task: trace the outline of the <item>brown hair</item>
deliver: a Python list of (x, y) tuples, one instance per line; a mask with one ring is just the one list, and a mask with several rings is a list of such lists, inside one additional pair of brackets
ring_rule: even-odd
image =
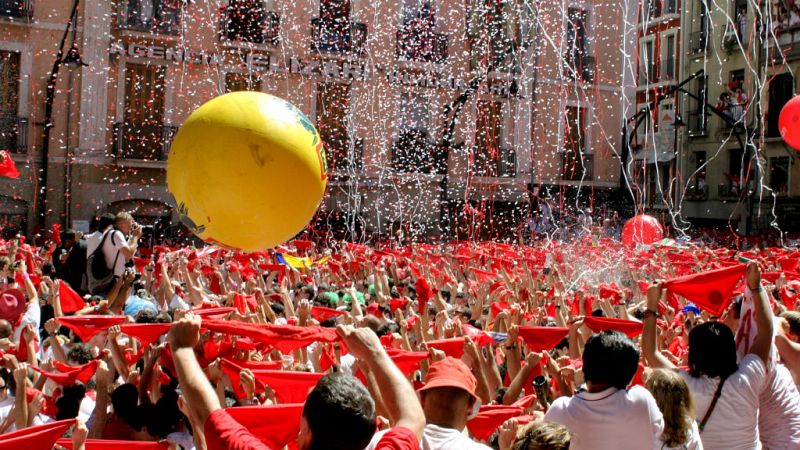
[(694, 421), (694, 403), (688, 385), (679, 373), (675, 371), (662, 369), (657, 369), (647, 378), (646, 387), (652, 394), (658, 406), (662, 413), (664, 421), (664, 430), (661, 438), (668, 447), (675, 447), (683, 444), (689, 439), (689, 432)]
[(563, 426), (559, 424), (551, 422), (534, 421), (519, 429), (516, 439), (509, 450), (568, 450), (570, 446), (570, 435), (567, 429)]
[(800, 338), (800, 312), (794, 311), (786, 311), (782, 313), (781, 312), (780, 317), (786, 320), (789, 325), (790, 333)]

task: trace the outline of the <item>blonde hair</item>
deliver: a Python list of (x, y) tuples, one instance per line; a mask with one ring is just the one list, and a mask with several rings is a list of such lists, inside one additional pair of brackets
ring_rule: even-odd
[(516, 439), (509, 450), (568, 450), (570, 446), (570, 435), (567, 429), (562, 425), (553, 422), (533, 421), (518, 430)]
[(693, 400), (688, 385), (680, 374), (675, 371), (662, 369), (657, 369), (647, 378), (646, 388), (650, 391), (663, 415), (665, 427), (661, 438), (667, 446), (672, 447), (683, 445), (689, 439), (689, 433), (695, 418)]

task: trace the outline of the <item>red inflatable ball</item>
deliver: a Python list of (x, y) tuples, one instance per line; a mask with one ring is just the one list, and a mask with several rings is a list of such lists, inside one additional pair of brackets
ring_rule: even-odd
[(626, 222), (622, 231), (622, 242), (627, 246), (633, 248), (638, 244), (649, 245), (659, 241), (664, 237), (663, 227), (657, 219), (648, 215), (637, 215)]
[(785, 104), (780, 113), (779, 118), (779, 130), (782, 137), (787, 144), (796, 150), (800, 150), (800, 96), (795, 96)]

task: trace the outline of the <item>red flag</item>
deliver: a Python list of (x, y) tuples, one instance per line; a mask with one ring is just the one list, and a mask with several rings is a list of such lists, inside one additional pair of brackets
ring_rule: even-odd
[(285, 404), (264, 406), (251, 406), (227, 408), (226, 412), (235, 420), (249, 430), (254, 436), (273, 449), (280, 449), (285, 446), (296, 442), (300, 427), (300, 423), (303, 407), (302, 403)]
[(134, 338), (138, 339), (143, 346), (155, 343), (159, 337), (168, 332), (171, 326), (171, 323), (153, 323), (149, 324), (124, 324), (120, 326), (122, 332)]
[(674, 278), (663, 283), (664, 288), (671, 292), (682, 296), (691, 301), (701, 308), (716, 316), (720, 316), (724, 310), (730, 303), (732, 294), (746, 272), (746, 264), (737, 264), (737, 265), (720, 269)]
[(522, 415), (525, 410), (520, 407), (493, 405), (491, 406), (481, 406), (478, 414), (467, 422), (467, 426), (471, 434), (480, 441), (484, 441), (490, 437), (496, 430), (501, 425), (508, 419)]
[(522, 338), (532, 352), (539, 352), (551, 350), (568, 335), (569, 329), (558, 327), (547, 327), (519, 326), (519, 338)]
[(25, 428), (17, 431), (0, 435), (0, 450), (39, 449), (51, 449), (56, 441), (75, 423), (75, 419), (69, 419), (50, 423), (43, 425)]
[(119, 325), (126, 321), (124, 316), (83, 315), (85, 316), (58, 317), (55, 321), (72, 330), (82, 341), (87, 342), (92, 339), (95, 335), (115, 325)]
[(632, 338), (642, 333), (643, 329), (643, 325), (641, 322), (619, 319), (588, 316), (584, 318), (584, 324), (596, 333), (606, 330), (613, 330), (622, 332)]
[(76, 312), (84, 308), (86, 304), (82, 297), (73, 290), (65, 280), (60, 280), (59, 285), (59, 299), (63, 313), (68, 314)]
[[(7, 152), (0, 152), (0, 176), (3, 176), (14, 179), (19, 178), (20, 174), (14, 162), (10, 156)], [(33, 269), (29, 267), (29, 271)]]

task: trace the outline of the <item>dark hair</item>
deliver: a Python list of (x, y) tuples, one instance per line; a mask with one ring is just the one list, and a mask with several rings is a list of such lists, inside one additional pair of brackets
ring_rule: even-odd
[(121, 418), (124, 422), (134, 428), (139, 424), (134, 422), (137, 415), (136, 411), (138, 403), (138, 390), (133, 384), (127, 383), (121, 385), (114, 390), (111, 395), (111, 401), (115, 414)]
[(158, 314), (155, 310), (148, 308), (144, 308), (137, 314), (135, 322), (139, 324), (144, 324), (157, 323), (157, 318)]
[(73, 361), (81, 365), (88, 363), (93, 359), (93, 356), (90, 348), (86, 344), (82, 343), (77, 343), (72, 346), (67, 355), (68, 360)]
[(56, 414), (56, 419), (61, 420), (72, 419), (78, 416), (81, 402), (86, 392), (85, 387), (81, 384), (75, 384), (77, 385), (63, 387), (61, 396), (55, 401), (58, 411)]
[(114, 224), (116, 218), (114, 214), (108, 213), (103, 213), (99, 218), (97, 224), (97, 229), (102, 232), (103, 231), (110, 226)]
[(619, 389), (625, 389), (631, 381), (637, 370), (640, 357), (639, 349), (632, 340), (623, 333), (616, 331), (606, 330), (591, 336), (586, 343), (583, 356), (583, 369), (585, 381), (600, 384), (608, 384)]
[(726, 377), (738, 370), (735, 338), (732, 330), (726, 325), (720, 322), (714, 321), (698, 325), (689, 332), (689, 344), (688, 362), (690, 374), (695, 377), (703, 375), (710, 377)]
[(310, 392), (305, 402), (303, 413), (311, 433), (311, 444), (308, 450), (362, 450), (368, 445), (376, 429), (376, 416), (375, 405), (369, 393), (360, 381), (354, 377), (341, 373), (331, 373), (321, 378), (314, 389)]

